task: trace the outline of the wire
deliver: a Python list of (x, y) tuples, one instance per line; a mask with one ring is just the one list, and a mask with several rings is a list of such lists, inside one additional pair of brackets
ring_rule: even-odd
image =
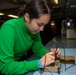
[[(44, 66), (45, 68), (46, 60), (46, 54), (45, 57)], [(40, 75), (42, 75), (43, 72), (41, 72)], [(46, 52), (47, 54), (47, 51)]]
[[(64, 53), (64, 59), (65, 71), (76, 65), (76, 64), (74, 64), (72, 65), (67, 68), (66, 67), (66, 52), (64, 46), (60, 44), (63, 49)], [(60, 74), (61, 64), (62, 66), (62, 61), (60, 60), (61, 63), (58, 71)], [(45, 58), (44, 67), (46, 63), (46, 56), (45, 54)], [(44, 68), (45, 69), (50, 73), (52, 74), (50, 75), (53, 75), (48, 69)], [(58, 46), (59, 45), (57, 45), (56, 50)], [(43, 73), (39, 74), (42, 75), (42, 74)], [(62, 42), (61, 41), (61, 43), (62, 43)], [(46, 51), (46, 53), (47, 53), (47, 52)]]
[[(64, 60), (65, 70), (66, 72), (66, 60), (65, 62), (66, 52), (64, 46), (60, 44), (63, 49), (64, 53)], [(59, 47), (58, 42), (56, 48), (58, 48)], [(62, 63), (61, 58), (60, 61)], [(61, 65), (62, 65), (63, 64), (61, 64)], [(60, 67), (61, 69), (61, 66)]]
[(46, 67), (45, 69), (52, 75), (53, 75), (52, 72), (50, 72)]
[[(52, 72), (51, 72), (47, 69), (45, 68), (46, 60), (46, 54), (45, 57), (44, 68), (45, 69), (52, 75), (53, 75)], [(63, 64), (60, 64), (60, 67), (58, 69), (58, 73), (60, 74), (61, 65)], [(65, 58), (65, 48), (63, 46), (64, 50), (64, 60)], [(57, 44), (56, 49), (57, 51), (58, 46)], [(41, 72), (40, 75), (42, 75), (43, 72)], [(51, 51), (50, 48), (49, 50)], [(55, 56), (56, 58), (56, 53)], [(46, 51), (46, 53), (47, 53), (47, 52)], [(55, 58), (55, 60), (56, 60), (56, 59)]]
[(64, 61), (65, 67), (65, 71), (76, 65), (76, 64), (74, 64), (70, 66), (67, 68), (66, 67), (66, 59), (65, 61), (66, 57), (65, 59), (66, 55), (66, 52), (64, 46), (62, 44), (62, 46), (64, 50)]
[[(49, 70), (45, 68), (46, 62), (46, 54), (45, 56), (44, 67), (44, 69), (48, 70), (48, 72), (49, 72), (53, 75)], [(41, 72), (40, 75), (42, 75), (43, 72)], [(50, 51), (51, 51), (51, 50), (50, 49)], [(47, 51), (46, 52), (47, 54)]]
[(72, 65), (67, 68), (66, 69), (66, 70), (76, 65), (76, 64), (74, 64)]
[(45, 57), (44, 68), (46, 64), (46, 56), (45, 54)]
[(65, 49), (63, 45), (61, 45), (63, 49), (64, 53), (64, 58), (65, 70), (66, 72), (66, 60), (65, 62), (66, 53)]

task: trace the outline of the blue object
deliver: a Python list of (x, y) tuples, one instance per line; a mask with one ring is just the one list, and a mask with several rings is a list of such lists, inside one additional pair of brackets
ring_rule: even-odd
[(38, 64), (39, 68), (44, 68), (43, 64), (42, 64), (41, 60), (38, 60)]

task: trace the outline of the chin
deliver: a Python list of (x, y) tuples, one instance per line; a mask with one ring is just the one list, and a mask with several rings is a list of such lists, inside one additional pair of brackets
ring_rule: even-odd
[(32, 32), (32, 34), (37, 34), (39, 32)]
[(38, 34), (36, 33), (31, 33), (34, 34)]

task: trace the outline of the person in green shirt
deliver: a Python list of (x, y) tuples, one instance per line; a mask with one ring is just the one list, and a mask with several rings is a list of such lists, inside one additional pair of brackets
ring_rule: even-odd
[[(9, 20), (7, 21), (1, 26), (0, 31), (0, 72), (5, 75), (20, 75), (25, 74), (30, 71), (37, 70), (41, 67), (39, 65), (40, 63), (42, 67), (44, 67), (50, 65), (50, 64), (55, 62), (55, 54), (56, 52), (58, 58), (60, 55), (60, 50), (58, 49), (59, 50), (55, 50), (51, 52), (49, 52), (47, 53), (48, 50), (42, 45), (40, 36), (39, 32), (42, 31), (43, 31), (44, 26), (49, 22), (51, 15), (50, 16), (50, 11), (46, 3), (42, 0), (32, 0), (23, 8), (25, 9), (21, 12), (22, 16), (18, 18)], [(21, 57), (23, 55), (27, 52), (31, 47), (33, 51), (36, 56), (40, 58), (39, 60), (35, 60), (29, 61), (26, 60), (22, 61), (18, 61)], [(45, 55), (46, 57), (46, 63), (45, 60)]]

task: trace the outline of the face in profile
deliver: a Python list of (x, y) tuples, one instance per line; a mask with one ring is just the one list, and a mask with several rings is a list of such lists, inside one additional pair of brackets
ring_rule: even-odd
[[(45, 14), (41, 15), (38, 19), (33, 19), (31, 20), (27, 19), (30, 20), (26, 22), (28, 23), (26, 23), (29, 30), (32, 34), (35, 34), (41, 31), (43, 31), (45, 25), (49, 22), (50, 18), (50, 14)], [(26, 18), (27, 18), (27, 17), (26, 16)]]

